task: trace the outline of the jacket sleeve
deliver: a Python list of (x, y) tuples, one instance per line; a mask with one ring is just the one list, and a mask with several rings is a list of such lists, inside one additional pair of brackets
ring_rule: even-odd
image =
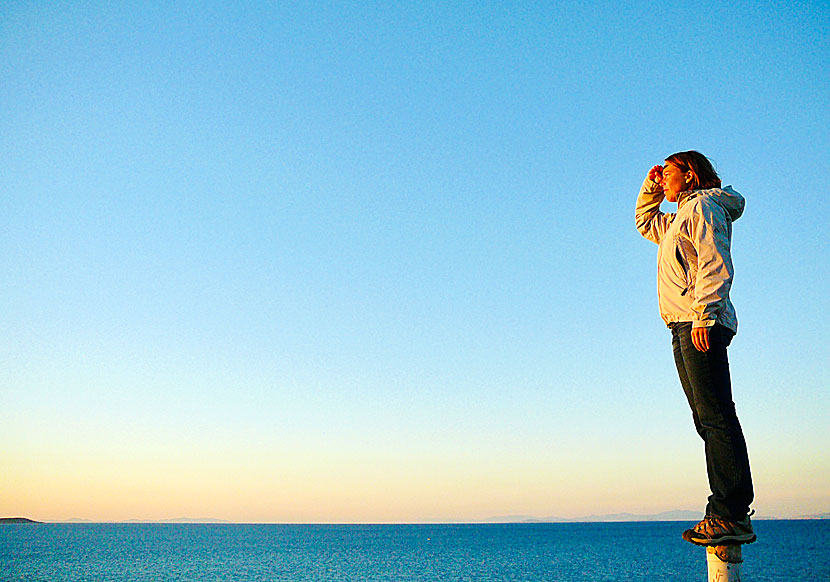
[(691, 235), (697, 252), (697, 267), (692, 308), (695, 315), (694, 327), (710, 327), (716, 322), (718, 314), (728, 298), (733, 278), (733, 267), (730, 248), (730, 235), (731, 225), (724, 209), (715, 203), (709, 204), (701, 202), (697, 204), (692, 219)]
[(674, 219), (674, 213), (662, 213), (659, 208), (664, 198), (663, 188), (658, 184), (647, 177), (640, 190), (637, 200), (635, 214), (636, 227), (642, 236), (658, 244)]

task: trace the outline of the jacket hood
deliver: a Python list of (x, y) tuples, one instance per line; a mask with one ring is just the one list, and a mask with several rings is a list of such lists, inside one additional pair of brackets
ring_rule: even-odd
[(743, 196), (728, 185), (722, 188), (716, 188), (692, 191), (687, 193), (681, 193), (680, 197), (678, 207), (687, 201), (699, 196), (707, 196), (719, 204), (726, 212), (732, 221), (737, 220), (743, 213), (745, 206), (745, 200)]

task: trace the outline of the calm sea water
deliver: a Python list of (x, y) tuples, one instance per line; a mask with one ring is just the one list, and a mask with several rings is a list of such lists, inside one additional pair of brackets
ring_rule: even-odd
[[(358, 582), (418, 582), (425, 581), (516, 582), (661, 580), (706, 581), (705, 550), (681, 541), (679, 534), (688, 524), (677, 522), (615, 523), (419, 525), (68, 524), (0, 525), (0, 580), (18, 582), (111, 581)], [(760, 541), (744, 547), (742, 572), (744, 581), (830, 581), (830, 520), (808, 521), (756, 521), (754, 525)]]

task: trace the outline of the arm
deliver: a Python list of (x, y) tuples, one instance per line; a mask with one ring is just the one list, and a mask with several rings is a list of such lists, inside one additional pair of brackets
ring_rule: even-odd
[(727, 300), (733, 277), (733, 268), (730, 247), (730, 223), (725, 211), (717, 203), (701, 201), (696, 205), (692, 219), (691, 235), (697, 252), (697, 271), (695, 283), (692, 308), (695, 314), (694, 328), (708, 328), (715, 324), (719, 312)]
[(659, 212), (659, 208), (664, 198), (663, 189), (659, 182), (660, 174), (656, 169), (660, 166), (655, 166), (649, 173), (640, 190), (637, 200), (635, 214), (635, 221), (637, 229), (642, 236), (658, 244), (676, 215)]

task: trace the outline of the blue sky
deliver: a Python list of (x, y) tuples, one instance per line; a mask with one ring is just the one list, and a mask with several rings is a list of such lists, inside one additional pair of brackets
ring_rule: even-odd
[(669, 336), (656, 311), (655, 246), (639, 236), (633, 225), (634, 199), (648, 168), (677, 150), (698, 149), (712, 158), (725, 181), (747, 197), (747, 212), (734, 228), (734, 295), (741, 329), (730, 351), (735, 397), (753, 462), (759, 514), (787, 516), (830, 510), (827, 317), (828, 7), (822, 3), (489, 3), (181, 3), (7, 2), (0, 9), (0, 191), (2, 195), (0, 317), (0, 484), (0, 513), (46, 519), (115, 519), (208, 516), (241, 521), (387, 521), (470, 520), (508, 514), (572, 516), (703, 507), (707, 493), (702, 452), (673, 367)]

